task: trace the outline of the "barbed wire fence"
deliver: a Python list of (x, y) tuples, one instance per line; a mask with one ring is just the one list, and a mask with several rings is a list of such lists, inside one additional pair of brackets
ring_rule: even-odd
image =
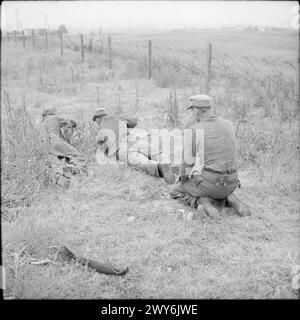
[[(212, 78), (218, 73), (219, 76), (227, 79), (246, 79), (249, 81), (255, 81), (260, 85), (269, 88), (272, 84), (278, 86), (284, 86), (295, 92), (295, 100), (299, 102), (299, 88), (298, 61), (289, 61), (282, 59), (261, 58), (260, 62), (265, 68), (258, 67), (254, 61), (247, 56), (243, 56), (243, 61), (237, 59), (208, 42), (207, 50), (200, 49), (196, 50), (175, 49), (169, 47), (153, 45), (153, 40), (148, 40), (144, 42), (139, 41), (134, 43), (122, 43), (117, 41), (110, 35), (95, 34), (85, 35), (81, 34), (75, 35), (70, 35), (44, 29), (38, 32), (33, 30), (29, 33), (24, 31), (1, 34), (2, 41), (12, 42), (15, 46), (22, 45), (23, 48), (30, 48), (34, 50), (41, 50), (48, 52), (59, 49), (62, 56), (67, 54), (66, 49), (78, 52), (83, 62), (88, 54), (102, 55), (105, 58), (107, 66), (111, 71), (114, 67), (114, 59), (132, 59), (141, 63), (145, 72), (144, 77), (150, 79), (152, 78), (156, 71), (165, 66), (173, 67), (179, 73), (187, 73), (205, 79), (205, 90), (208, 95), (210, 92)], [(290, 77), (284, 74), (278, 67), (278, 63), (289, 67), (296, 77)]]

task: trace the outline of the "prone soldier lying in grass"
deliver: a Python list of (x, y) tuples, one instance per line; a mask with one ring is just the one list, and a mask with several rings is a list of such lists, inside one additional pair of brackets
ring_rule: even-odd
[(108, 115), (105, 109), (100, 108), (95, 110), (93, 116), (93, 120), (98, 124), (99, 130), (96, 137), (97, 143), (101, 146), (101, 150), (109, 157), (116, 157), (117, 160), (130, 165), (137, 169), (142, 170), (155, 177), (163, 178), (169, 184), (175, 183), (176, 177), (172, 171), (169, 163), (161, 164), (159, 160), (161, 157), (161, 152), (158, 144), (151, 142), (149, 143), (148, 136), (144, 137), (140, 137), (130, 130), (136, 127), (138, 119), (119, 116)]
[(76, 125), (76, 122), (72, 120), (67, 120), (57, 116), (57, 109), (53, 108), (44, 111), (42, 115), (43, 118), (39, 128), (39, 133), (40, 141), (43, 147), (44, 151), (48, 153), (51, 157), (51, 166), (54, 170), (57, 177), (57, 183), (65, 188), (69, 188), (71, 175), (81, 172), (86, 172), (87, 159), (85, 157), (80, 151), (70, 144), (70, 138)]

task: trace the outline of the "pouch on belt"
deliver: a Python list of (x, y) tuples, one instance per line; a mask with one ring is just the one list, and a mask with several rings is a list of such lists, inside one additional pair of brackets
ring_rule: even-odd
[(216, 180), (216, 186), (221, 187), (227, 187), (228, 183), (229, 185), (228, 175), (219, 175)]

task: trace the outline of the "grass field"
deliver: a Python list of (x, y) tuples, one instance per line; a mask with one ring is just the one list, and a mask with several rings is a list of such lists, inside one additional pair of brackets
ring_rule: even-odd
[[(62, 58), (58, 48), (45, 53), (43, 49), (22, 48), (21, 44), (2, 42), (1, 54), (2, 214), (2, 253), (7, 275), (6, 297), (18, 299), (39, 298), (65, 299), (136, 298), (256, 298), (297, 298), (297, 292), (292, 289), (292, 267), (299, 263), (299, 111), (294, 100), (294, 89), (286, 79), (295, 78), (295, 71), (280, 60), (286, 60), (296, 65), (297, 39), (295, 35), (278, 32), (268, 33), (207, 31), (199, 33), (116, 35), (112, 38), (127, 47), (151, 39), (156, 47), (172, 47), (175, 53), (182, 48), (194, 50), (205, 50), (207, 41), (211, 41), (216, 52), (224, 50), (237, 61), (242, 61), (246, 54), (260, 70), (266, 70), (262, 57), (277, 61), (282, 74), (267, 87), (247, 78), (226, 77), (212, 65), (214, 71), (211, 92), (216, 112), (234, 122), (239, 144), (241, 187), (236, 193), (250, 205), (253, 213), (251, 217), (224, 216), (219, 222), (204, 216), (189, 222), (181, 219), (180, 210), (193, 210), (169, 198), (169, 186), (162, 181), (123, 165), (113, 164), (102, 166), (93, 161), (90, 166), (88, 177), (74, 178), (69, 190), (63, 191), (57, 186), (33, 180), (39, 163), (28, 150), (30, 132), (23, 117), (25, 107), (37, 126), (42, 110), (50, 106), (56, 106), (61, 116), (72, 118), (79, 122), (80, 136), (76, 144), (82, 150), (88, 150), (90, 141), (88, 135), (92, 111), (100, 104), (112, 113), (134, 114), (140, 119), (139, 128), (149, 128), (169, 126), (167, 120), (171, 94), (176, 90), (181, 126), (187, 126), (191, 119), (185, 110), (190, 94), (203, 93), (205, 82), (203, 78), (165, 66), (154, 69), (153, 80), (147, 80), (143, 64), (133, 59), (123, 59), (116, 54), (113, 59), (113, 71), (107, 69), (107, 56), (86, 52), (85, 61), (81, 61), (80, 52), (66, 48)], [(78, 265), (32, 265), (31, 258), (53, 259), (48, 247), (65, 244), (76, 254), (129, 267), (129, 273), (122, 277), (101, 275)], [(9, 128), (8, 105), (16, 112), (15, 125), (22, 129)]]

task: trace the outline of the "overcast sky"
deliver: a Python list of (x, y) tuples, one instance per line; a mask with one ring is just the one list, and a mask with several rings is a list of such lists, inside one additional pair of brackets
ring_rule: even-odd
[(17, 15), (19, 30), (26, 28), (43, 27), (47, 24), (51, 29), (56, 28), (61, 24), (65, 24), (69, 29), (92, 28), (114, 28), (142, 27), (147, 28), (179, 28), (191, 26), (216, 27), (220, 26), (247, 25), (251, 24), (255, 25), (285, 27), (291, 27), (291, 22), (295, 14), (291, 9), (297, 5), (297, 1), (173, 1), (3, 1), (1, 5), (1, 28), (6, 29), (17, 29)]

